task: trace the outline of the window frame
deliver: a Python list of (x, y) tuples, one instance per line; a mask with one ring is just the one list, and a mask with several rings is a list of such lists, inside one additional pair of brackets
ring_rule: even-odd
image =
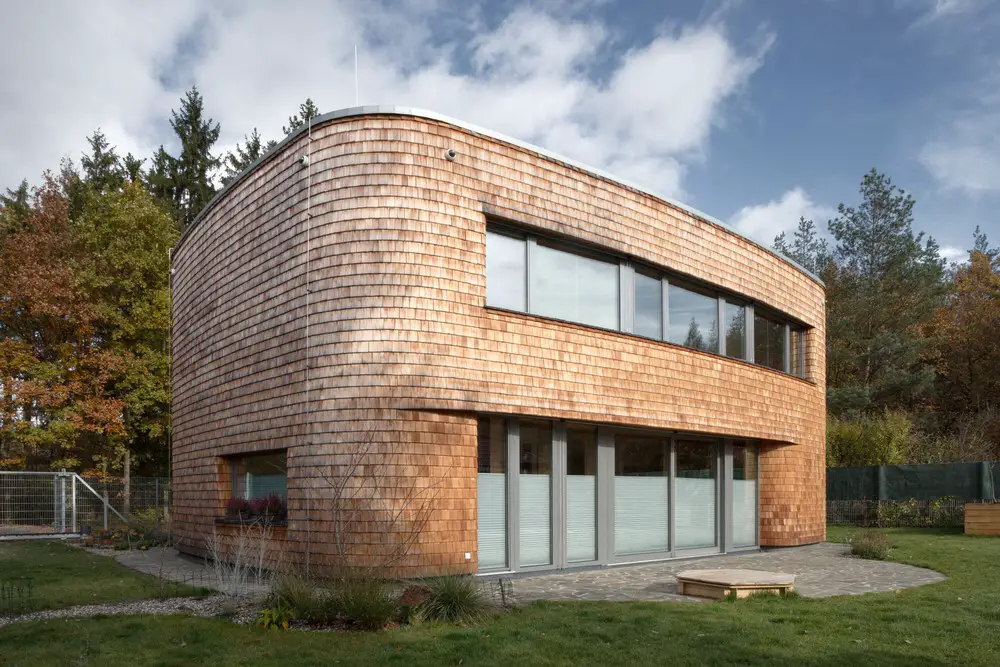
[[(514, 312), (559, 322), (568, 323), (604, 331), (613, 331), (667, 344), (687, 350), (720, 356), (735, 362), (747, 363), (810, 382), (806, 368), (807, 334), (813, 328), (771, 307), (734, 292), (659, 268), (649, 263), (554, 233), (540, 233), (517, 224), (489, 217), (486, 224), (486, 232), (522, 241), (525, 245), (525, 268), (522, 286), (525, 310), (516, 310), (483, 302), (486, 308), (507, 312)], [(609, 328), (534, 312), (532, 301), (532, 278), (535, 250), (540, 243), (544, 247), (607, 263), (617, 265), (617, 327)], [(717, 344), (715, 352), (669, 342), (670, 308), (670, 284), (716, 300), (716, 330)], [(661, 310), (660, 338), (655, 338), (635, 332), (636, 302), (636, 274), (660, 280)], [(755, 359), (754, 320), (757, 313), (762, 317), (785, 327), (782, 369), (766, 366)], [(743, 358), (728, 354), (725, 330), (727, 304), (743, 308), (745, 325)], [(798, 356), (801, 361), (801, 373), (795, 373), (792, 365), (791, 342), (793, 330), (800, 333)]]

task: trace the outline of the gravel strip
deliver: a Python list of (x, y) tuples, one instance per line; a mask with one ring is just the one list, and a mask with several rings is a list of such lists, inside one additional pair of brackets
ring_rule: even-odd
[(75, 606), (70, 608), (39, 611), (14, 617), (0, 617), (0, 627), (16, 623), (63, 618), (77, 618), (101, 615), (155, 615), (188, 614), (203, 617), (222, 617), (231, 618), (234, 623), (245, 624), (254, 621), (258, 604), (251, 599), (229, 597), (220, 595), (204, 598), (171, 598), (159, 600), (142, 600), (105, 604)]

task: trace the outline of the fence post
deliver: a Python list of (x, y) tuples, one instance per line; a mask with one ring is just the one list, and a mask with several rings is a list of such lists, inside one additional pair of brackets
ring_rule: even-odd
[(77, 531), (77, 502), (76, 479), (75, 473), (71, 478), (71, 488), (72, 510), (72, 528), (71, 532), (76, 535)]
[(53, 473), (53, 518), (54, 528), (58, 531), (60, 531), (59, 506), (59, 492), (58, 473)]
[(104, 482), (103, 497), (104, 502), (103, 507), (103, 527), (104, 531), (108, 531), (108, 518), (109, 496), (107, 486), (107, 482)]
[(65, 468), (63, 468), (59, 474), (60, 504), (60, 533), (66, 533), (66, 496), (65, 473)]
[(886, 466), (880, 464), (877, 471), (877, 485), (878, 483), (877, 494), (878, 500), (888, 500)]
[(159, 532), (159, 477), (154, 478), (154, 531)]
[(993, 487), (993, 482), (990, 469), (991, 465), (991, 461), (982, 461), (980, 464), (980, 499), (985, 500), (993, 499), (995, 490)]

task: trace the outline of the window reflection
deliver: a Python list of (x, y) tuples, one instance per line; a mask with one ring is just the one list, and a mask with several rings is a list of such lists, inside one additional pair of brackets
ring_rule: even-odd
[(678, 286), (671, 283), (669, 287), (668, 307), (669, 311), (669, 342), (691, 348), (711, 352), (718, 352), (718, 303), (716, 299)]

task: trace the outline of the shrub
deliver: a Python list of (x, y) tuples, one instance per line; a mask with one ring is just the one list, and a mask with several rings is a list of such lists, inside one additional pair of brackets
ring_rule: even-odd
[(329, 597), (323, 604), (324, 613), (328, 616), (339, 615), (346, 621), (364, 630), (376, 630), (384, 627), (396, 618), (399, 610), (399, 604), (392, 585), (384, 580), (373, 578), (353, 578), (341, 580), (334, 584)]
[(860, 535), (854, 538), (850, 542), (852, 554), (865, 559), (884, 560), (888, 558), (890, 547), (888, 540), (885, 534), (873, 531), (866, 531)]
[(446, 576), (426, 582), (426, 590), (425, 599), (418, 605), (418, 613), (425, 619), (464, 623), (472, 623), (482, 620), (492, 612), (493, 607), (479, 582), (470, 576)]
[(313, 582), (296, 574), (283, 574), (273, 582), (268, 600), (271, 607), (277, 609), (287, 610), (293, 618), (300, 619), (311, 622), (323, 622), (327, 620), (323, 613), (323, 602), (321, 592)]
[(257, 620), (257, 625), (263, 629), (268, 630), (288, 630), (289, 626), (289, 616), (286, 611), (279, 609), (264, 608), (260, 613)]
[(910, 447), (912, 424), (906, 413), (887, 410), (883, 413), (867, 416), (856, 419), (840, 419), (832, 417), (827, 422), (827, 465), (831, 467), (902, 464)]

